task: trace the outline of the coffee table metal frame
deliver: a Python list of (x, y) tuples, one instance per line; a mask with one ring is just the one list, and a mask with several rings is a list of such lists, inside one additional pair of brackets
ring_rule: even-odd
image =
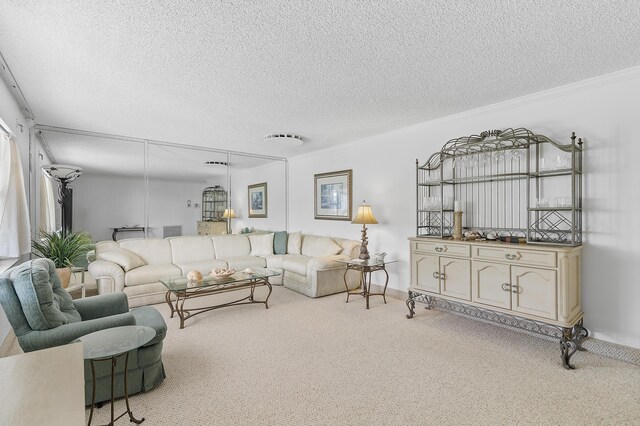
[[(165, 296), (165, 299), (171, 310), (171, 319), (176, 312), (180, 320), (180, 329), (184, 329), (184, 324), (187, 319), (198, 314), (225, 307), (248, 304), (264, 304), (266, 309), (268, 309), (268, 300), (272, 292), (272, 286), (269, 281), (269, 277), (280, 275), (278, 273), (274, 273), (263, 275), (256, 274), (246, 275), (237, 272), (234, 276), (223, 279), (215, 279), (209, 276), (205, 277), (202, 283), (192, 282), (183, 277), (160, 280), (168, 289)], [(249, 295), (230, 302), (198, 308), (184, 308), (186, 300), (218, 294), (241, 290), (249, 288)], [(269, 290), (265, 300), (255, 300), (254, 296), (255, 288), (266, 286)], [(172, 283), (179, 282), (186, 284), (186, 288), (171, 288)], [(239, 273), (240, 277), (234, 277), (238, 275)], [(189, 284), (194, 287), (188, 287)]]

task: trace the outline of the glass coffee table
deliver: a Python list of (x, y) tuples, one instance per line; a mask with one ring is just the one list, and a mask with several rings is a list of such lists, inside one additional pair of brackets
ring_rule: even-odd
[[(207, 275), (200, 281), (190, 280), (185, 277), (176, 277), (159, 280), (167, 287), (166, 300), (171, 310), (171, 319), (176, 312), (180, 319), (180, 328), (184, 329), (184, 324), (187, 319), (198, 314), (220, 308), (231, 306), (256, 303), (263, 304), (268, 310), (268, 300), (273, 288), (268, 279), (281, 274), (266, 268), (252, 268), (254, 273), (237, 272), (229, 277), (220, 279)], [(205, 307), (185, 308), (185, 302), (189, 299), (242, 290), (250, 290), (248, 295), (233, 301)], [(269, 291), (264, 300), (254, 300), (255, 289), (265, 285)]]
[[(75, 341), (82, 342), (84, 359), (90, 361), (92, 376), (92, 399), (88, 425), (91, 425), (95, 403), (96, 382), (95, 367), (96, 362), (111, 361), (111, 402), (110, 425), (128, 413), (130, 422), (138, 424), (143, 422), (145, 418), (136, 419), (131, 411), (128, 398), (128, 383), (127, 385), (129, 351), (143, 346), (153, 339), (157, 333), (153, 328), (145, 326), (121, 326), (100, 330), (83, 336)], [(114, 419), (114, 414), (115, 371), (118, 357), (125, 355), (124, 378), (124, 393), (126, 404), (126, 411)]]
[[(366, 309), (369, 309), (369, 300), (370, 296), (381, 295), (386, 305), (386, 291), (389, 279), (389, 276), (386, 270), (386, 264), (398, 262), (395, 260), (382, 261), (371, 259), (364, 260), (358, 259), (350, 259), (348, 260), (337, 260), (338, 262), (346, 264), (347, 268), (344, 275), (344, 280), (347, 293), (346, 303), (349, 303), (349, 295), (362, 295), (366, 300)], [(376, 271), (383, 271), (386, 277), (384, 287), (382, 293), (372, 293), (370, 288), (371, 284), (371, 274)], [(350, 270), (354, 270), (360, 272), (360, 285), (354, 290), (349, 289), (347, 284), (346, 275)]]

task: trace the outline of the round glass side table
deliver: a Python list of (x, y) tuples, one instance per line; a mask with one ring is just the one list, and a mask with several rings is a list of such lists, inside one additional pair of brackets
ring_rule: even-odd
[[(81, 337), (76, 340), (83, 343), (84, 360), (90, 360), (92, 375), (92, 395), (91, 408), (88, 425), (91, 425), (95, 403), (96, 382), (95, 371), (95, 362), (111, 361), (111, 420), (109, 425), (113, 425), (116, 421), (128, 413), (130, 422), (138, 424), (143, 422), (144, 418), (139, 420), (134, 417), (129, 405), (127, 384), (129, 351), (141, 347), (153, 339), (156, 333), (153, 328), (145, 326), (121, 326), (97, 331)], [(114, 419), (114, 402), (115, 370), (117, 362), (117, 358), (124, 355), (125, 359), (124, 376), (124, 393), (127, 411), (123, 413)]]

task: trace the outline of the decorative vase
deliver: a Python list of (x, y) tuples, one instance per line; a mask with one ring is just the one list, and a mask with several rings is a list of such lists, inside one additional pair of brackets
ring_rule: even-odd
[(65, 268), (56, 268), (56, 271), (61, 282), (61, 284), (63, 288), (67, 288), (69, 286), (71, 275), (71, 268), (67, 267), (63, 267)]

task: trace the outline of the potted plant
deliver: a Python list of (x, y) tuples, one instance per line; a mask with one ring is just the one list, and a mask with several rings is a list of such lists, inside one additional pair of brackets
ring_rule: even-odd
[(32, 248), (35, 255), (39, 257), (51, 259), (54, 263), (61, 281), (63, 287), (66, 288), (69, 284), (73, 263), (83, 258), (90, 249), (92, 242), (88, 233), (84, 232), (69, 232), (55, 231), (49, 232), (41, 231), (41, 239), (32, 241)]

